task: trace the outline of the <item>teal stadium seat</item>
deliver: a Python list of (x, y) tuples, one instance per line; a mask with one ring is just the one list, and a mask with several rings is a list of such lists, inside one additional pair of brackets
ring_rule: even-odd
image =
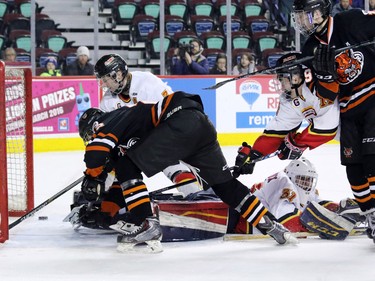
[(166, 15), (180, 16), (184, 21), (185, 22), (187, 22), (189, 14), (188, 13), (188, 7), (185, 1), (183, 0), (167, 0), (165, 1)]
[(130, 25), (132, 22), (135, 15), (139, 13), (139, 7), (136, 1), (134, 0), (116, 0), (114, 4), (113, 11), (113, 18), (116, 25)]
[(213, 5), (212, 1), (208, 0), (191, 0), (190, 2), (189, 0), (190, 11), (191, 15), (201, 15), (213, 17), (215, 13), (214, 5)]

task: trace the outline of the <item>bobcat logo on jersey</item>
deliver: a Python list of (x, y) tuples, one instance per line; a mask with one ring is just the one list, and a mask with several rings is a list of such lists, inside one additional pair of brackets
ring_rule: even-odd
[(127, 143), (128, 144), (123, 145), (119, 145), (118, 148), (119, 152), (118, 153), (119, 156), (123, 156), (125, 155), (127, 150), (129, 149), (134, 145), (135, 145), (140, 138), (136, 137), (132, 137), (134, 138), (129, 139)]
[(353, 153), (353, 151), (351, 147), (347, 148), (349, 147), (344, 147), (344, 149), (343, 153), (346, 158), (351, 158)]
[(337, 67), (338, 81), (341, 84), (349, 84), (359, 76), (362, 72), (364, 60), (364, 56), (360, 51), (347, 50), (337, 55), (335, 60), (338, 65)]

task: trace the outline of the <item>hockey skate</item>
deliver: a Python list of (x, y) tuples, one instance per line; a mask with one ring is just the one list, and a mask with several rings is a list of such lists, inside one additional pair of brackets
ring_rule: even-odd
[(118, 245), (117, 250), (121, 252), (139, 251), (138, 245), (146, 243), (148, 247), (148, 252), (157, 253), (163, 251), (161, 243), (162, 235), (160, 224), (158, 218), (154, 217), (148, 217), (141, 225), (137, 225), (120, 220), (115, 224), (109, 227), (113, 229), (120, 233), (117, 238)]
[(369, 213), (365, 214), (366, 218), (366, 225), (367, 229), (366, 230), (367, 236), (371, 239), (373, 239), (374, 244), (375, 242), (375, 213), (372, 209), (372, 212), (367, 212)]
[(280, 244), (284, 244), (288, 243), (293, 244), (297, 244), (298, 242), (297, 238), (293, 236), (291, 232), (282, 225), (276, 221), (272, 221), (266, 214), (263, 218), (265, 222), (260, 222), (257, 227), (258, 227), (263, 230), (274, 239)]
[(354, 200), (350, 198), (345, 198), (347, 199), (343, 199), (339, 202), (339, 206), (337, 212), (339, 215), (343, 216), (352, 221), (354, 221), (354, 223), (358, 225), (365, 222), (366, 218), (363, 214), (362, 216), (361, 210), (359, 207), (358, 203)]

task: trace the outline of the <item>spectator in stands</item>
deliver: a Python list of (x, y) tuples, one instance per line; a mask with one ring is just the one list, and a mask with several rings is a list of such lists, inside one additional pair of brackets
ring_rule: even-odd
[(63, 74), (69, 76), (77, 76), (94, 75), (94, 66), (89, 62), (90, 58), (90, 56), (89, 49), (85, 46), (80, 46), (77, 50), (77, 59), (72, 63), (67, 66)]
[(4, 54), (3, 58), (5, 62), (15, 62), (16, 60), (16, 54), (17, 56), (15, 49), (11, 47), (9, 47), (4, 50)]
[(57, 66), (57, 61), (55, 57), (49, 57), (44, 61), (45, 68), (44, 72), (41, 73), (40, 76), (48, 77), (55, 76), (62, 76), (59, 69), (58, 71), (56, 68)]
[(375, 9), (375, 0), (369, 0), (369, 11), (374, 11)]
[(174, 55), (172, 59), (171, 73), (179, 75), (198, 74), (209, 74), (209, 66), (208, 61), (206, 57), (202, 55), (203, 49), (202, 43), (198, 39), (194, 39), (189, 42), (189, 45), (182, 45), (178, 48), (176, 48)]
[(350, 0), (340, 0), (338, 3), (333, 6), (332, 11), (332, 16), (334, 16), (338, 13), (346, 11), (352, 9), (352, 6), (350, 4)]
[(256, 71), (255, 62), (255, 60), (251, 53), (247, 52), (246, 52), (241, 55), (240, 62), (236, 65), (234, 67), (232, 73), (233, 71), (233, 75), (239, 75), (251, 73)]
[(218, 57), (217, 55), (215, 66), (210, 70), (210, 74), (214, 74), (225, 75), (227, 74), (227, 58), (225, 54), (218, 54)]

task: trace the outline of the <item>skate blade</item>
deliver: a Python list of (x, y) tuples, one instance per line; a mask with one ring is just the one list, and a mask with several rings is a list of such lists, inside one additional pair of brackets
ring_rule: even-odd
[(159, 253), (163, 251), (163, 248), (160, 241), (156, 240), (150, 240), (152, 241), (147, 241), (144, 243), (139, 244), (129, 243), (123, 243), (119, 242), (116, 250), (122, 253)]
[(291, 233), (289, 232), (287, 232), (283, 234), (284, 238), (286, 241), (285, 245), (286, 244), (298, 244), (299, 242), (299, 240)]

